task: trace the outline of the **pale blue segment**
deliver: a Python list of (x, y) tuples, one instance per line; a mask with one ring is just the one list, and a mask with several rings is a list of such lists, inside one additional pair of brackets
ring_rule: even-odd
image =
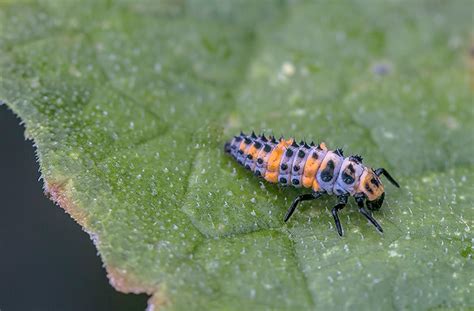
[[(298, 148), (292, 146), (288, 146), (284, 151), (282, 158), (280, 162), (279, 169), (278, 183), (283, 184), (281, 185), (286, 185), (290, 184), (290, 180), (291, 175), (290, 175), (292, 167), (293, 160), (296, 155), (296, 153), (298, 150)], [(287, 150), (292, 150), (293, 154), (289, 157), (287, 155)], [(282, 169), (282, 164), (286, 164), (287, 168), (286, 169)], [(283, 178), (287, 179), (286, 180), (286, 183), (279, 181)]]
[[(354, 195), (357, 189), (359, 183), (360, 177), (364, 171), (364, 167), (363, 165), (350, 160), (349, 158), (345, 158), (343, 162), (335, 183), (334, 185), (333, 192), (337, 195), (347, 194)], [(352, 164), (354, 171), (354, 182), (350, 184), (346, 184), (343, 180), (342, 174), (349, 164)]]
[[(296, 154), (294, 157), (293, 163), (292, 163), (290, 171), (290, 177), (289, 181), (291, 185), (297, 188), (302, 187), (302, 175), (304, 171), (304, 167), (307, 159), (310, 154), (312, 154), (312, 148), (306, 148), (302, 145), (300, 148), (296, 150)], [(301, 150), (305, 152), (305, 156), (302, 158), (299, 157), (298, 154)], [(294, 184), (292, 180), (298, 180), (298, 184)], [(295, 170), (295, 167), (298, 167), (298, 170)]]
[(333, 192), (334, 185), (336, 180), (339, 175), (339, 173), (342, 163), (344, 159), (343, 157), (338, 155), (332, 151), (328, 151), (322, 162), (332, 160), (334, 163), (334, 168), (333, 175), (331, 180), (326, 182), (321, 179), (321, 174), (323, 170), (324, 169), (319, 169), (316, 176), (319, 185), (321, 189), (327, 192), (328, 194), (332, 194)]

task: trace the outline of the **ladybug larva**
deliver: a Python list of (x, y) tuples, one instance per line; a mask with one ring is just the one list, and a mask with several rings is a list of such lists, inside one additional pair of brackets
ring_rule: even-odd
[[(337, 196), (338, 203), (333, 207), (332, 212), (338, 233), (342, 237), (343, 231), (337, 212), (345, 207), (350, 196), (354, 197), (359, 208), (359, 212), (371, 222), (379, 232), (383, 232), (382, 226), (372, 217), (371, 211), (378, 210), (382, 206), (385, 194), (384, 187), (379, 177), (383, 175), (394, 185), (399, 188), (399, 185), (384, 168), (373, 169), (362, 164), (362, 157), (358, 155), (344, 157), (341, 149), (329, 150), (324, 143), (316, 144), (308, 144), (303, 141), (298, 144), (294, 139), (286, 139), (281, 138), (277, 141), (273, 136), (266, 138), (264, 134), (257, 136), (253, 131), (251, 135), (240, 134), (225, 144), (225, 151), (238, 161), (237, 162), (269, 182), (297, 187), (312, 188), (312, 193), (301, 194), (293, 201), (285, 216), (284, 221), (288, 221), (300, 202), (317, 199), (326, 194), (333, 194)], [(369, 210), (365, 209), (364, 202)]]

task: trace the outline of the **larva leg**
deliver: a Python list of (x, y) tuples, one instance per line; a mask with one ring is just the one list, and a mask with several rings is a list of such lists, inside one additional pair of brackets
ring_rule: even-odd
[(287, 222), (294, 212), (297, 206), (300, 202), (305, 201), (317, 199), (321, 197), (325, 192), (319, 191), (308, 194), (304, 194), (300, 195), (297, 197), (295, 199), (288, 210), (285, 216), (284, 221)]
[(338, 215), (338, 211), (342, 209), (346, 206), (348, 200), (348, 196), (346, 195), (341, 195), (343, 196), (338, 196), (338, 199), (339, 201), (337, 205), (333, 207), (332, 212), (338, 233), (341, 236), (343, 236), (343, 232), (342, 228)]
[(357, 197), (355, 198), (359, 208), (359, 212), (371, 222), (376, 228), (379, 232), (383, 233), (383, 230), (379, 223), (374, 219), (370, 212), (365, 209), (364, 206), (364, 198), (362, 197)]
[(374, 172), (377, 176), (384, 175), (392, 184), (398, 188), (400, 188), (400, 187), (397, 181), (383, 168), (379, 168), (374, 171)]

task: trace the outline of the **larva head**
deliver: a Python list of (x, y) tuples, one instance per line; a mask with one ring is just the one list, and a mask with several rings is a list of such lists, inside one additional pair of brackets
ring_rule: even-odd
[(381, 207), (384, 200), (385, 193), (384, 192), (384, 187), (380, 179), (374, 171), (370, 168), (365, 167), (364, 171), (360, 177), (359, 188), (358, 190), (366, 196), (367, 200), (366, 205), (371, 210), (377, 210)]

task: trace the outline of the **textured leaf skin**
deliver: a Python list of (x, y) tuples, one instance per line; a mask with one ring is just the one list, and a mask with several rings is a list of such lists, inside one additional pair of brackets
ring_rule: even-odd
[[(474, 132), (473, 111), (474, 67), (472, 19), (469, 0), (401, 2), (353, 1), (349, 3), (298, 1), (195, 1), (41, 1), (0, 3), (0, 98), (26, 123), (27, 137), (35, 140), (46, 192), (91, 234), (108, 271), (111, 282), (119, 291), (151, 294), (150, 305), (166, 310), (327, 309), (473, 309), (473, 160)], [(223, 141), (244, 129), (325, 141), (331, 146), (362, 154), (366, 163), (386, 167), (402, 183), (402, 190), (387, 185), (387, 203), (375, 216), (386, 231), (381, 236), (358, 213), (353, 202), (341, 214), (346, 234), (342, 239), (336, 234), (329, 211), (334, 197), (303, 205), (286, 226), (281, 219), (298, 191), (261, 183), (222, 153)]]

